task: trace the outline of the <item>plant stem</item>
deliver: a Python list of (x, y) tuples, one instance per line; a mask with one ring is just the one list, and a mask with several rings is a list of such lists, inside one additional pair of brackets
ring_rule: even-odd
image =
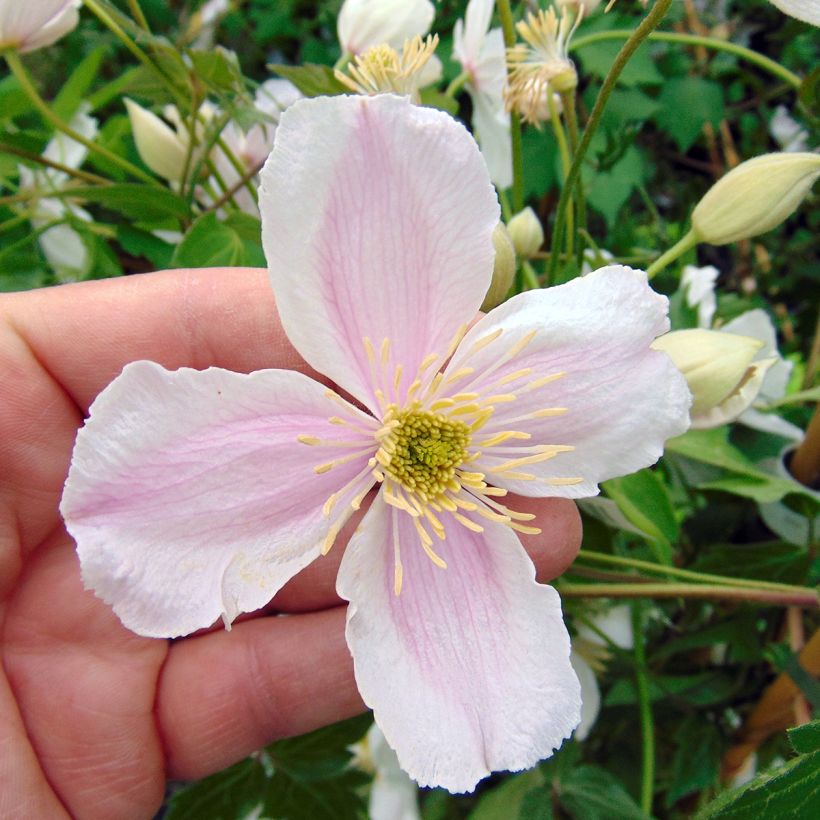
[(656, 0), (655, 4), (636, 30), (630, 34), (628, 39), (617, 55), (603, 83), (575, 154), (568, 178), (562, 188), (556, 211), (556, 217), (552, 238), (548, 281), (555, 281), (559, 259), (559, 250), (564, 229), (564, 213), (566, 209), (566, 203), (579, 178), (584, 158), (602, 117), (608, 99), (629, 59), (649, 35), (660, 23), (671, 5), (672, 0)]
[(813, 486), (820, 476), (820, 404), (815, 410), (806, 432), (805, 436), (793, 454), (789, 467), (791, 473), (796, 480), (809, 487)]
[(646, 816), (651, 816), (654, 788), (655, 743), (653, 719), (646, 666), (643, 623), (643, 608), (641, 603), (635, 603), (632, 608), (632, 620), (634, 640), (634, 653), (636, 684), (640, 717), (642, 744), (641, 807)]
[(124, 158), (112, 152), (93, 141), (88, 139), (77, 132), (55, 114), (39, 94), (34, 86), (16, 52), (10, 50), (4, 54), (6, 61), (21, 87), (44, 119), (55, 128), (101, 157), (117, 165), (136, 178), (152, 185), (161, 187), (159, 182)]
[(134, 18), (137, 22), (146, 32), (150, 33), (150, 28), (146, 18), (141, 8), (138, 0), (128, 0), (131, 11)]
[(446, 97), (453, 98), (460, 91), (470, 78), (469, 72), (463, 71), (457, 77), (453, 79), (447, 87), (444, 93)]
[(649, 561), (606, 554), (582, 549), (578, 554), (579, 559), (594, 562), (642, 570), (652, 573), (675, 577), (703, 583), (758, 589), (787, 593), (802, 593), (807, 591), (802, 587), (767, 581), (733, 578), (667, 566), (662, 566)]
[[(579, 176), (574, 193), (576, 202), (577, 216), (575, 230), (575, 242), (578, 265), (582, 264), (584, 247), (580, 239), (581, 233), (586, 233), (587, 221), (587, 213), (582, 178)], [(575, 91), (568, 91), (561, 94), (564, 112), (564, 118), (566, 122), (572, 156), (577, 152), (579, 143), (579, 135), (576, 105), (576, 96)]]
[(760, 603), (764, 605), (779, 606), (800, 606), (805, 608), (820, 609), (820, 601), (816, 590), (807, 587), (800, 593), (795, 592), (789, 593), (741, 588), (734, 586), (725, 586), (693, 584), (634, 583), (624, 584), (564, 584), (557, 586), (561, 595), (568, 598), (675, 598), (710, 599)]
[(528, 289), (537, 289), (541, 287), (536, 271), (532, 266), (528, 260), (524, 260), (521, 265), (523, 283), (526, 285)]
[[(800, 77), (775, 61), (750, 49), (734, 43), (716, 38), (689, 34), (665, 32), (654, 32), (649, 35), (649, 39), (653, 41), (667, 42), (702, 46), (706, 48), (727, 52), (753, 63), (783, 80), (795, 89), (799, 89), (802, 82)], [(614, 39), (626, 39), (630, 37), (632, 32), (628, 30), (612, 30), (589, 34), (576, 38), (570, 47), (571, 51), (599, 42)]]
[(61, 172), (67, 175), (87, 182), (91, 184), (108, 185), (112, 184), (111, 181), (101, 176), (65, 165), (42, 156), (0, 141), (0, 153), (8, 153), (53, 169)]
[[(512, 205), (514, 213), (520, 212), (524, 206), (523, 169), (522, 142), (522, 130), (520, 116), (515, 112), (510, 112), (510, 118), (513, 180), (512, 185)], [(497, 0), (497, 6), (502, 26), (505, 48), (509, 49), (515, 46), (516, 41), (515, 26), (511, 6), (509, 0)]]
[(699, 240), (692, 228), (679, 241), (655, 260), (647, 269), (647, 276), (650, 280), (660, 271), (672, 262), (697, 245)]
[[(563, 182), (565, 186), (571, 165), (571, 160), (565, 132), (557, 108), (552, 90), (548, 86), (547, 91), (547, 100), (551, 123), (556, 140), (558, 144), (564, 178)], [(569, 258), (573, 254), (575, 230), (574, 225), (574, 202), (571, 196), (567, 201), (565, 220), (567, 225), (567, 236), (564, 250)]]

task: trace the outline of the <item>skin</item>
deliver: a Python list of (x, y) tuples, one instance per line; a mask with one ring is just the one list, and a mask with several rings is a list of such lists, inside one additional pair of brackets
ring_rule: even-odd
[[(197, 779), (229, 765), (275, 739), (305, 732), (363, 711), (344, 637), (345, 604), (335, 595), (334, 581), (344, 547), (357, 522), (353, 521), (326, 557), (315, 562), (284, 587), (265, 611), (242, 617), (230, 633), (215, 627), (176, 642), (142, 638), (125, 629), (105, 603), (83, 588), (73, 542), (64, 529), (58, 507), (75, 437), (92, 400), (130, 361), (149, 358), (168, 368), (217, 366), (243, 372), (266, 368), (296, 369), (314, 375), (288, 342), (280, 326), (265, 271), (250, 269), (216, 269), (164, 272), (0, 296), (0, 563), (0, 817), (150, 818), (162, 804), (166, 778)], [(558, 575), (573, 561), (580, 544), (580, 523), (574, 503), (560, 499), (513, 499), (512, 507), (535, 513), (543, 534), (522, 538), (543, 582)], [(288, 618), (270, 617), (273, 612), (294, 613)]]

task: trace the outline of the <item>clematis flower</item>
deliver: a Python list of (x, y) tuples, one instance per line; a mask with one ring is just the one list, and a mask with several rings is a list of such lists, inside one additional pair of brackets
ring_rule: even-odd
[(668, 357), (649, 346), (667, 328), (666, 299), (649, 289), (644, 273), (613, 265), (563, 286), (516, 295), (469, 327), (490, 283), (494, 253), (492, 237), (500, 209), (480, 151), (466, 129), (445, 113), (390, 95), (301, 99), (283, 114), (260, 189), (264, 246), (282, 325), (304, 360), (338, 386), (338, 392), (294, 371), (268, 370), (245, 375), (218, 369), (168, 371), (151, 362), (133, 362), (95, 401), (77, 441), (60, 509), (77, 546), (85, 584), (110, 603), (125, 625), (144, 636), (175, 637), (261, 607), (296, 573), (328, 550), (353, 511), (375, 496), (342, 558), (336, 589), (349, 602), (346, 632), (359, 689), (402, 767), (419, 783), (465, 792), (492, 770), (527, 768), (557, 748), (579, 720), (579, 686), (569, 662), (570, 645), (556, 591), (535, 581), (533, 566), (518, 537), (532, 517), (502, 505), (506, 492), (573, 498), (597, 494), (599, 481), (647, 466), (660, 456), (665, 439), (685, 431), (690, 397), (684, 381)]
[(0, 0), (0, 50), (11, 47), (25, 52), (48, 46), (52, 44), (76, 27), (79, 18), (77, 9), (81, 0), (16, 0)]
[(689, 308), (697, 310), (698, 322), (698, 327), (705, 328), (710, 328), (717, 308), (717, 300), (715, 292), (715, 285), (720, 272), (713, 266), (698, 267), (693, 265), (686, 265), (683, 269), (680, 286), (685, 295), (686, 304)]
[(432, 24), (435, 12), (434, 6), (430, 0), (345, 0), (340, 11), (337, 23), (337, 34), (344, 53), (351, 55), (356, 55), (371, 47), (383, 44), (398, 48), (407, 40), (417, 35), (423, 36), (428, 33)]
[(816, 26), (820, 26), (820, 4), (815, 0), (770, 0), (773, 4), (785, 14)]
[(469, 77), (466, 87), (473, 104), (473, 130), (489, 168), (492, 181), (501, 189), (509, 187), (512, 183), (512, 154), (509, 113), (505, 110), (504, 94), (507, 72), (503, 34), (500, 28), (489, 29), (495, 0), (470, 0), (467, 6), (464, 20), (457, 20), (453, 31), (453, 56), (460, 64)]

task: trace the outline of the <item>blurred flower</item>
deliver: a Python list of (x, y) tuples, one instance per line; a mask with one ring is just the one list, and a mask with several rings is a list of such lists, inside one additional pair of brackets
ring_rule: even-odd
[(602, 0), (556, 0), (556, 4), (560, 9), (566, 7), (573, 11), (580, 11), (585, 16), (596, 9), (601, 4)]
[(435, 13), (434, 7), (430, 0), (345, 0), (340, 11), (337, 23), (338, 38), (345, 54), (356, 55), (372, 47), (385, 44), (397, 49), (407, 40), (417, 35), (424, 36), (430, 29)]
[(528, 45), (519, 44), (508, 50), (509, 76), (506, 97), (508, 109), (518, 112), (524, 121), (536, 124), (543, 120), (543, 104), (549, 91), (562, 92), (574, 89), (577, 84), (577, 75), (574, 65), (568, 56), (569, 43), (582, 17), (563, 7), (560, 20), (551, 6), (548, 10), (540, 10), (535, 14), (529, 13), (526, 20), (517, 23), (517, 30)]
[(144, 108), (129, 98), (124, 98), (137, 150), (145, 165), (157, 175), (171, 182), (179, 182), (184, 171), (189, 141), (189, 135), (182, 121), (176, 116), (176, 128), (172, 129), (169, 125), (152, 112)]
[[(47, 194), (61, 192), (69, 178), (65, 172), (48, 167), (36, 170), (20, 165), (20, 190), (37, 192), (42, 195), (32, 201), (30, 219), (33, 227), (38, 230), (51, 223), (58, 223), (39, 234), (38, 242), (50, 266), (60, 280), (68, 281), (80, 278), (87, 273), (90, 266), (90, 257), (82, 237), (70, 224), (71, 220), (93, 221), (89, 213), (65, 197)], [(48, 144), (43, 152), (44, 158), (75, 169), (82, 165), (87, 155), (87, 147), (58, 132)], [(70, 121), (70, 128), (91, 141), (96, 137), (98, 128), (97, 120), (88, 114), (89, 106), (85, 103)]]
[(188, 35), (193, 38), (192, 46), (197, 49), (209, 49), (213, 46), (215, 33), (218, 26), (223, 17), (231, 10), (231, 0), (207, 0), (192, 16), (188, 31)]
[(770, 0), (773, 4), (785, 14), (816, 26), (820, 26), (820, 2), (817, 0)]
[(489, 168), (491, 178), (496, 186), (501, 189), (508, 188), (512, 183), (512, 153), (509, 115), (505, 109), (504, 96), (507, 72), (503, 34), (500, 28), (489, 30), (495, 0), (469, 0), (464, 19), (456, 21), (453, 33), (453, 56), (460, 64), (469, 77), (466, 87), (473, 104), (473, 130)]
[(755, 360), (764, 343), (753, 338), (725, 332), (701, 329), (688, 329), (671, 332), (655, 340), (651, 347), (667, 354), (685, 377), (693, 396), (691, 411), (691, 426), (696, 429), (716, 427), (734, 420), (749, 407), (761, 388), (766, 372), (777, 360), (773, 357)]
[[(371, 47), (354, 57), (344, 71), (336, 69), (335, 74), (337, 79), (355, 93), (365, 95), (392, 93), (409, 96), (414, 103), (420, 103), (420, 89), (437, 80), (436, 71), (432, 74), (426, 70), (438, 44), (438, 35), (431, 35), (424, 39), (420, 36), (407, 40), (402, 47), (401, 54), (386, 44)], [(440, 62), (437, 69), (440, 73)]]
[(513, 216), (508, 225), (508, 230), (518, 257), (524, 259), (532, 258), (540, 249), (544, 241), (544, 234), (542, 225), (532, 208), (528, 206), (524, 210)]
[(692, 212), (693, 231), (698, 241), (721, 245), (762, 234), (778, 226), (796, 210), (820, 174), (820, 155), (809, 153), (771, 153), (745, 161), (731, 170), (712, 186)]
[(582, 258), (581, 276), (585, 276), (597, 269), (615, 260), (614, 254), (605, 249), (595, 248), (585, 248)]
[(490, 310), (503, 302), (512, 284), (516, 268), (516, 255), (513, 244), (506, 226), (500, 221), (493, 232), (493, 241), (495, 252), (494, 268), (491, 283), (480, 309), (484, 311)]
[(0, 0), (0, 50), (10, 47), (25, 52), (50, 45), (76, 27), (79, 18), (77, 9), (81, 0)]
[(784, 152), (804, 152), (808, 149), (809, 133), (789, 113), (785, 106), (778, 105), (769, 125), (770, 134)]
[(175, 637), (262, 607), (297, 572), (330, 549), (342, 528), (373, 489), (372, 502), (343, 554), (336, 589), (348, 603), (346, 633), (360, 693), (405, 770), (419, 783), (465, 792), (493, 770), (521, 770), (552, 754), (580, 719), (579, 685), (569, 661), (570, 647), (557, 592), (540, 583), (517, 533), (534, 533), (531, 516), (499, 503), (510, 492), (539, 497), (577, 498), (597, 494), (600, 481), (650, 465), (661, 456), (664, 441), (686, 429), (690, 396), (680, 373), (649, 344), (668, 328), (667, 300), (650, 289), (645, 273), (614, 266), (554, 288), (524, 292), (473, 322), (490, 283), (495, 254), (491, 237), (501, 213), (483, 158), (469, 133), (446, 113), (388, 94), (370, 97), (345, 95), (298, 101), (283, 114), (260, 187), (263, 241), (280, 320), (296, 351), (353, 401), (296, 371), (266, 370), (247, 375), (214, 368), (170, 372), (153, 362), (133, 362), (97, 397), (78, 436), (60, 510), (77, 545), (85, 585), (110, 603), (125, 625), (144, 636)]
[(710, 328), (713, 320), (717, 305), (715, 285), (720, 272), (713, 266), (698, 267), (691, 265), (686, 265), (683, 270), (680, 286), (685, 296), (686, 303), (690, 309), (697, 309), (698, 321), (698, 326), (702, 328)]

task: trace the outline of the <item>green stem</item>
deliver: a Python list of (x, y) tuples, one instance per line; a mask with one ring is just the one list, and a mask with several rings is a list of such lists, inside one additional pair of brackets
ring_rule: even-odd
[(541, 286), (536, 272), (528, 260), (524, 260), (521, 265), (523, 284), (527, 285), (527, 289), (539, 289)]
[(612, 555), (581, 549), (578, 554), (579, 559), (592, 562), (640, 570), (656, 574), (685, 579), (697, 582), (727, 586), (731, 586), (780, 592), (803, 594), (807, 588), (774, 582), (749, 579), (733, 578), (667, 566), (662, 566), (652, 562), (638, 559)]
[(454, 79), (450, 83), (447, 87), (444, 93), (446, 97), (453, 98), (460, 91), (470, 78), (469, 72), (463, 71)]
[(636, 683), (641, 727), (642, 745), (641, 808), (646, 816), (651, 816), (654, 788), (655, 743), (653, 718), (651, 706), (644, 645), (643, 610), (641, 603), (635, 603), (632, 608), (632, 620), (634, 640), (634, 655)]
[[(571, 165), (571, 160), (566, 136), (555, 101), (552, 89), (547, 87), (547, 99), (551, 125), (558, 145), (565, 185)], [(571, 197), (567, 199), (567, 211), (565, 217), (567, 228), (567, 236), (565, 246), (565, 250), (568, 257), (573, 255), (575, 229), (574, 224), (574, 201)]]
[[(665, 32), (654, 32), (649, 35), (649, 39), (653, 41), (667, 42), (702, 46), (709, 49), (728, 52), (757, 65), (783, 80), (795, 89), (799, 89), (802, 83), (801, 78), (777, 62), (753, 50), (737, 44), (716, 38), (688, 34)], [(614, 39), (626, 39), (630, 37), (632, 32), (628, 30), (610, 30), (586, 35), (575, 39), (570, 47), (571, 51), (599, 42)]]
[(343, 71), (353, 58), (353, 55), (347, 52), (344, 52), (333, 66), (334, 70)]
[[(579, 237), (587, 233), (587, 212), (583, 184), (583, 180), (579, 176), (574, 192), (577, 213), (576, 226), (576, 235), (574, 239), (577, 255), (577, 261), (580, 267), (583, 260), (584, 246)], [(579, 142), (579, 134), (576, 105), (576, 96), (575, 91), (566, 91), (561, 95), (572, 157), (577, 153)]]
[(796, 606), (812, 609), (820, 609), (820, 601), (816, 590), (807, 587), (800, 593), (790, 593), (740, 588), (735, 586), (725, 586), (694, 584), (686, 584), (640, 583), (614, 584), (560, 584), (558, 588), (561, 595), (567, 598), (677, 598), (708, 599), (745, 602), (756, 602), (764, 605), (779, 606)]
[(150, 33), (150, 28), (146, 18), (141, 8), (138, 0), (128, 0), (131, 11), (134, 18), (137, 22), (146, 32)]
[(16, 52), (9, 51), (4, 54), (6, 61), (21, 87), (43, 118), (55, 128), (101, 157), (115, 164), (136, 178), (152, 185), (161, 187), (159, 182), (129, 161), (81, 135), (56, 115), (36, 90)]
[(42, 156), (0, 141), (0, 153), (8, 153), (61, 172), (67, 175), (87, 182), (91, 184), (108, 185), (112, 184), (111, 181), (101, 176), (65, 165)]
[(217, 146), (225, 155), (234, 170), (239, 176), (254, 202), (257, 202), (258, 198), (257, 190), (252, 183), (250, 177), (246, 177), (247, 169), (236, 156), (221, 136), (219, 136), (216, 141)]
[(630, 34), (629, 38), (616, 57), (603, 83), (575, 154), (568, 178), (562, 188), (556, 212), (556, 218), (552, 238), (548, 281), (555, 281), (559, 259), (559, 250), (563, 237), (566, 203), (579, 178), (585, 155), (600, 122), (608, 99), (614, 88), (622, 71), (634, 53), (660, 23), (670, 7), (672, 0), (657, 0), (653, 7), (635, 31)]
[[(523, 167), (522, 138), (522, 129), (520, 115), (515, 112), (510, 112), (510, 119), (513, 181), (512, 186), (512, 206), (515, 213), (520, 212), (524, 206)], [(497, 0), (497, 6), (501, 22), (505, 45), (507, 49), (514, 47), (516, 42), (515, 24), (509, 0)]]
[(698, 244), (698, 238), (692, 228), (678, 242), (656, 259), (647, 270), (647, 276), (650, 280), (661, 270)]

